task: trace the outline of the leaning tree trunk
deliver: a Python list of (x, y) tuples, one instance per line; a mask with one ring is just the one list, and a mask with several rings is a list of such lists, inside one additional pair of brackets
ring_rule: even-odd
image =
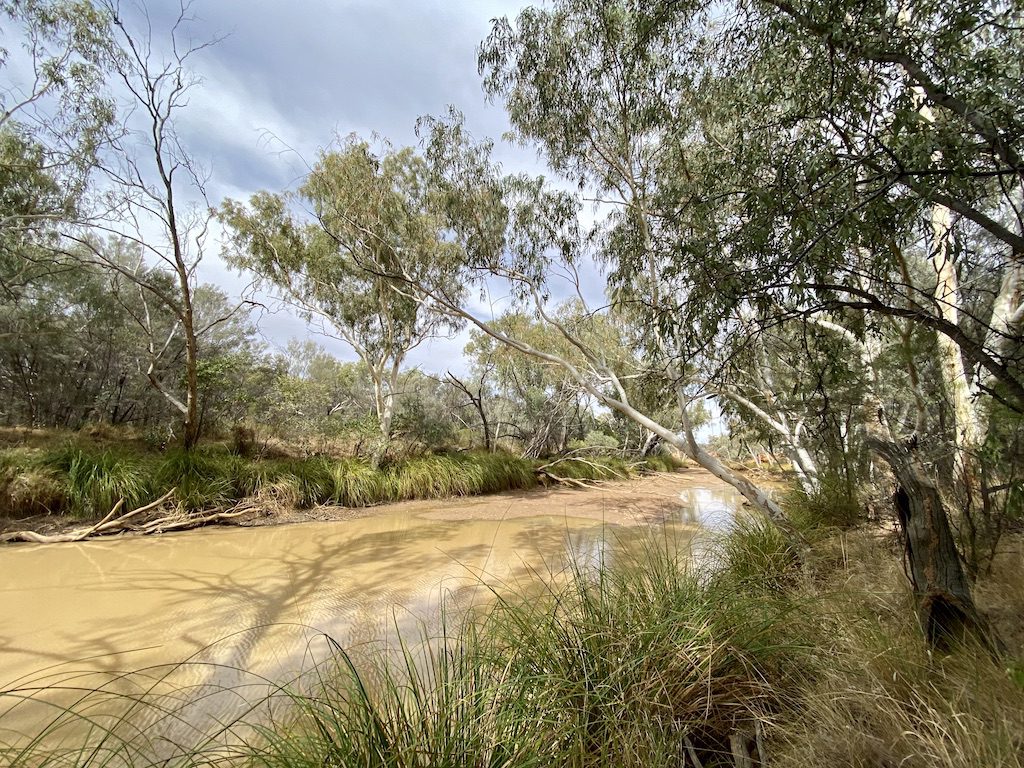
[(986, 639), (983, 623), (974, 604), (969, 583), (962, 566), (945, 509), (937, 485), (927, 477), (914, 457), (913, 447), (871, 437), (868, 444), (891, 468), (897, 482), (894, 503), (904, 538), (905, 555), (916, 600), (918, 615), (930, 646), (937, 648), (948, 648), (950, 644), (971, 637)]

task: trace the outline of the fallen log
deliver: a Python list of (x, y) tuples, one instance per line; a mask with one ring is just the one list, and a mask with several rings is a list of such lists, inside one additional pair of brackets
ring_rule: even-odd
[(78, 542), (88, 539), (128, 532), (146, 535), (171, 531), (185, 530), (230, 521), (250, 513), (258, 508), (255, 504), (241, 504), (226, 510), (218, 509), (198, 514), (174, 513), (149, 520), (141, 519), (145, 514), (158, 509), (171, 499), (176, 490), (172, 489), (157, 500), (123, 514), (119, 514), (125, 500), (120, 500), (109, 513), (96, 524), (57, 534), (48, 535), (26, 530), (0, 534), (0, 542), (57, 543)]

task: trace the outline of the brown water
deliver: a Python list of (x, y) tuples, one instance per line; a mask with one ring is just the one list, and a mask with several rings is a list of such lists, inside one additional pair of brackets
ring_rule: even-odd
[[(691, 472), (585, 490), (563, 490), (390, 506), (344, 521), (255, 528), (223, 528), (146, 538), (127, 538), (71, 544), (7, 546), (0, 555), (0, 743), (40, 732), (57, 712), (45, 701), (65, 705), (74, 698), (67, 688), (144, 691), (163, 688), (205, 690), (212, 686), (236, 690), (262, 678), (288, 680), (330, 652), (329, 637), (352, 654), (437, 625), (438, 605), (450, 594), (463, 606), (488, 594), (487, 584), (520, 588), (573, 562), (585, 566), (610, 559), (653, 526), (666, 527), (685, 537), (705, 525), (719, 526), (737, 506), (736, 494), (709, 476)], [(227, 703), (211, 697), (202, 710), (210, 717), (226, 713)], [(121, 672), (146, 670), (123, 678)]]

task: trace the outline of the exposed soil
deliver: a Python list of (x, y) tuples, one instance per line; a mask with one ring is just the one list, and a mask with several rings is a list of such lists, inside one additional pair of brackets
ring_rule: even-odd
[[(258, 505), (251, 514), (231, 521), (233, 525), (245, 527), (267, 526), (316, 521), (343, 521), (373, 516), (389, 510), (404, 510), (428, 519), (451, 521), (462, 520), (495, 520), (552, 515), (576, 517), (623, 525), (657, 523), (679, 510), (681, 493), (704, 491), (729, 492), (731, 487), (702, 469), (690, 467), (671, 473), (655, 473), (620, 481), (605, 481), (588, 488), (560, 486), (498, 493), (484, 496), (421, 500), (359, 508), (322, 505), (307, 509), (299, 509), (270, 503)], [(21, 519), (0, 518), (0, 533), (18, 530), (29, 530), (48, 535), (58, 534), (89, 523), (57, 515), (38, 515)]]

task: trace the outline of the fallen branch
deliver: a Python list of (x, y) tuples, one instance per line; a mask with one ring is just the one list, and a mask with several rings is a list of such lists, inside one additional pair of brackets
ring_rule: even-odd
[(589, 483), (578, 479), (561, 477), (550, 472), (539, 469), (536, 471), (538, 475), (546, 477), (555, 482), (573, 485), (580, 488), (592, 488), (599, 483), (596, 480)]
[[(542, 473), (549, 468), (559, 464), (571, 461), (580, 463), (591, 467), (595, 469), (600, 473), (605, 473), (607, 476), (621, 478), (628, 477), (628, 473), (623, 473), (613, 468), (606, 465), (584, 459), (579, 456), (562, 456), (539, 467), (537, 471)], [(630, 466), (640, 466), (641, 462), (633, 462)]]
[(202, 515), (171, 515), (151, 521), (132, 530), (143, 535), (191, 529), (232, 520), (247, 514), (257, 509), (255, 505), (236, 506), (228, 510), (212, 512)]
[(142, 516), (161, 507), (172, 498), (176, 489), (172, 489), (157, 500), (123, 514), (118, 515), (125, 502), (121, 499), (109, 513), (96, 524), (58, 534), (48, 535), (26, 530), (0, 534), (0, 542), (58, 543), (75, 542), (123, 532), (131, 532), (143, 535), (196, 528), (208, 525), (230, 521), (250, 513), (258, 508), (255, 504), (241, 504), (226, 510), (217, 509), (206, 513), (196, 514), (176, 512), (150, 520), (139, 520)]

